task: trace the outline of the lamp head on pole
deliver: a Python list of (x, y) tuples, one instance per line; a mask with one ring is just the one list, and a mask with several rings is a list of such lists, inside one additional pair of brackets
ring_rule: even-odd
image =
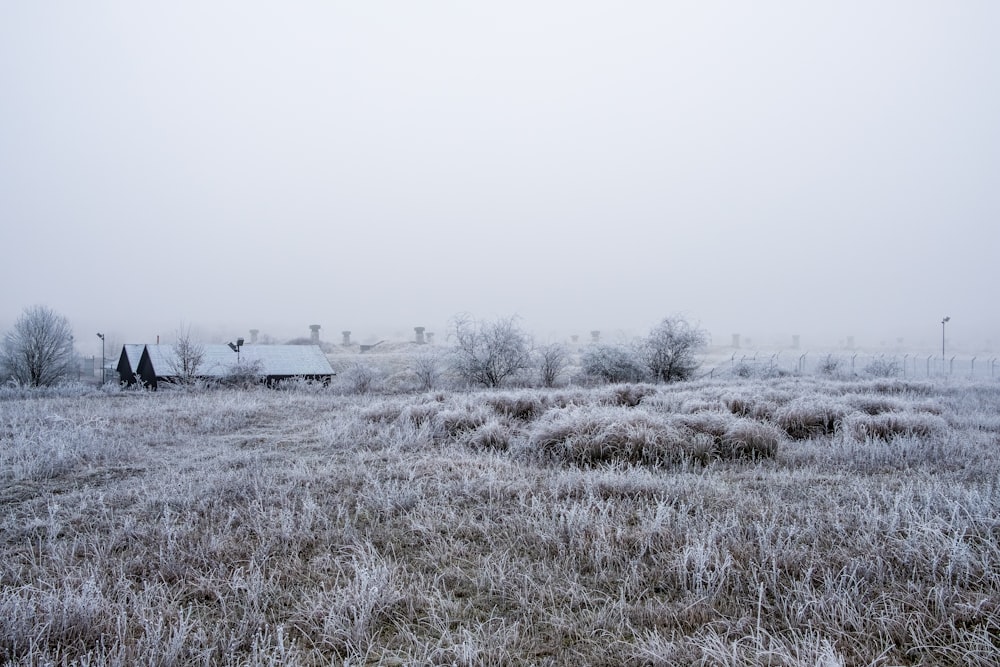
[(942, 321), (942, 324), (944, 324), (950, 321), (950, 316), (945, 316)]

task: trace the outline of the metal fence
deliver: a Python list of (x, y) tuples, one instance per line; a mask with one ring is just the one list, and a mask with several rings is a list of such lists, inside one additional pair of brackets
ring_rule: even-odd
[(735, 352), (724, 363), (717, 360), (705, 369), (713, 376), (723, 373), (741, 376), (762, 376), (797, 373), (803, 375), (837, 375), (914, 378), (953, 377), (976, 379), (1000, 379), (1000, 356), (987, 355), (981, 356), (954, 355), (942, 358), (940, 354), (899, 353), (895, 354), (855, 352), (800, 352), (796, 351), (758, 352)]

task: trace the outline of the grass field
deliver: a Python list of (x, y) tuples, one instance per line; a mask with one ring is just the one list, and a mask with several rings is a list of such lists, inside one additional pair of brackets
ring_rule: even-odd
[(13, 665), (427, 665), (996, 665), (1000, 649), (1000, 386), (994, 383), (924, 382), (786, 377), (578, 389), (347, 395), (317, 388), (138, 392), (0, 396), (0, 663)]

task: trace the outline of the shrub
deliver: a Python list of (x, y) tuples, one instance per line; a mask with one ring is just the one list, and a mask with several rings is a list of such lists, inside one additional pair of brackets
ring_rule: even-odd
[(556, 386), (559, 377), (567, 365), (570, 354), (564, 345), (557, 343), (552, 343), (539, 347), (536, 352), (540, 383), (544, 387), (550, 388)]
[(452, 370), (464, 382), (470, 385), (479, 385), (491, 388), (501, 386), (520, 373), (531, 367), (531, 339), (517, 324), (516, 317), (504, 318), (489, 322), (478, 322), (463, 315), (453, 321), (452, 330), (454, 345), (452, 360)]
[(342, 372), (337, 375), (337, 382), (343, 391), (354, 394), (366, 394), (377, 389), (381, 378), (380, 369), (365, 363), (357, 362), (351, 364)]
[(259, 384), (263, 381), (264, 377), (262, 364), (258, 359), (250, 362), (242, 362), (231, 366), (226, 369), (226, 373), (219, 380), (219, 384), (224, 386), (246, 388)]
[(840, 359), (829, 354), (819, 363), (818, 370), (822, 375), (831, 376), (837, 374), (840, 368), (841, 363)]
[(639, 353), (654, 380), (665, 382), (687, 380), (693, 376), (699, 365), (695, 356), (698, 351), (705, 347), (708, 339), (707, 332), (693, 326), (680, 316), (672, 316), (662, 320), (639, 345)]
[(603, 345), (596, 345), (587, 349), (582, 356), (581, 363), (584, 374), (589, 377), (610, 383), (637, 382), (642, 382), (650, 379), (649, 370), (633, 349), (621, 346)]
[(901, 368), (899, 363), (896, 359), (876, 358), (866, 365), (864, 369), (865, 373), (871, 376), (881, 378), (886, 378), (898, 376), (901, 372)]

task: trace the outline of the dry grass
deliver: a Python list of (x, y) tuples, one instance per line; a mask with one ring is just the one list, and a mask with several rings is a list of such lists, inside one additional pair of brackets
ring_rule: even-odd
[(1000, 410), (998, 386), (780, 379), (582, 390), (343, 396), (333, 390), (14, 395), (0, 399), (0, 663), (14, 665), (328, 665), (333, 664), (446, 665), (993, 665), (1000, 650)]

